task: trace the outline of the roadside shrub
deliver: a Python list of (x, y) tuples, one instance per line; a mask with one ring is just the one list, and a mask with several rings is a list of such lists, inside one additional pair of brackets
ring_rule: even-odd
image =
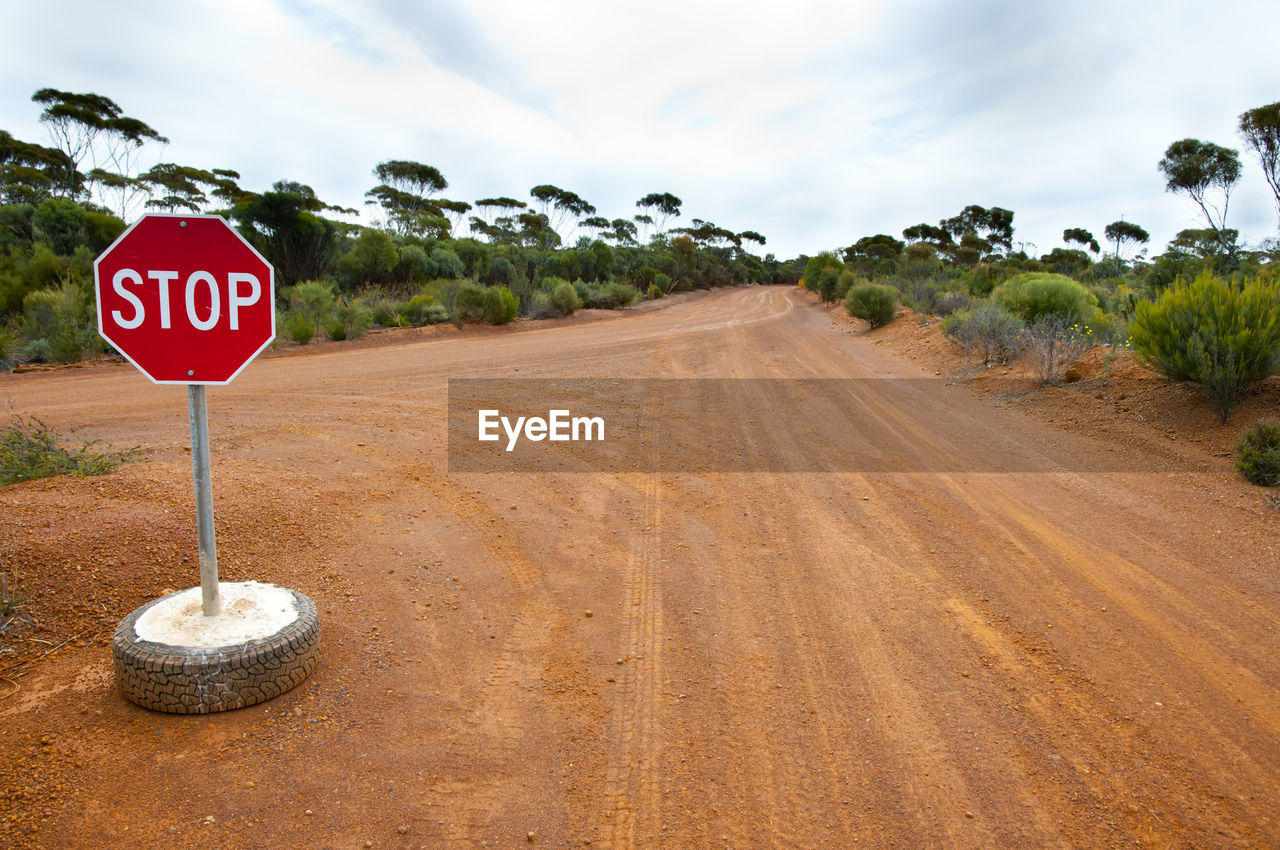
[(990, 265), (985, 263), (979, 263), (967, 272), (961, 279), (970, 295), (976, 298), (985, 298), (990, 295), (996, 285), (996, 281), (992, 274)]
[(437, 276), (437, 267), (421, 246), (414, 244), (409, 244), (400, 248), (398, 260), (392, 272), (393, 279), (400, 281), (408, 281), (419, 285)]
[(657, 287), (661, 294), (665, 295), (671, 291), (672, 285), (672, 278), (667, 274), (660, 272), (654, 276), (652, 285)]
[(1235, 468), (1249, 481), (1254, 484), (1273, 487), (1280, 486), (1280, 423), (1273, 421), (1259, 422), (1254, 428), (1244, 430), (1240, 440), (1235, 447), (1237, 457)]
[(984, 365), (1007, 362), (1016, 348), (1019, 334), (1023, 327), (1023, 322), (1016, 316), (997, 304), (984, 302), (970, 310), (957, 311), (942, 322), (941, 329), (946, 336), (963, 346), (966, 352), (980, 356)]
[(98, 441), (82, 442), (79, 447), (71, 448), (64, 444), (64, 437), (38, 419), (26, 420), (16, 415), (11, 417), (10, 424), (0, 430), (0, 485), (61, 475), (84, 476), (107, 474), (122, 463), (135, 458), (137, 449), (120, 452), (100, 452), (93, 450)]
[(582, 306), (582, 300), (574, 286), (566, 281), (560, 280), (550, 291), (550, 302), (560, 315), (570, 315)]
[(10, 371), (15, 365), (19, 344), (18, 334), (8, 327), (0, 327), (0, 372)]
[(1097, 305), (1096, 300), (1085, 287), (1070, 278), (1058, 274), (1030, 272), (1016, 275), (992, 290), (992, 300), (1019, 316), (1028, 323), (1034, 323), (1044, 315), (1057, 314), (1066, 317), (1072, 322), (1082, 322), (1091, 317)]
[(530, 296), (527, 304), (528, 316), (533, 319), (557, 318), (563, 314), (552, 304), (550, 293), (542, 291), (535, 291)]
[(365, 284), (379, 285), (389, 282), (401, 261), (401, 257), (390, 235), (382, 230), (369, 228), (362, 231), (348, 250), (336, 260), (336, 276), (343, 291), (350, 292)]
[(382, 327), (398, 327), (406, 324), (399, 311), (399, 305), (394, 298), (384, 295), (378, 295), (368, 298), (367, 303), (371, 313), (373, 324)]
[(414, 327), (420, 327), (424, 325), (444, 322), (449, 320), (449, 312), (446, 306), (438, 301), (435, 296), (428, 293), (419, 293), (397, 307), (398, 314), (404, 323)]
[(299, 313), (290, 312), (285, 314), (283, 324), (290, 339), (300, 345), (306, 345), (313, 339), (316, 332), (316, 321), (310, 317)]
[(936, 299), (940, 291), (940, 285), (934, 280), (916, 278), (892, 282), (902, 295), (902, 302), (921, 315), (931, 315), (936, 314)]
[(333, 285), (325, 281), (311, 280), (298, 283), (292, 287), (284, 289), (282, 293), (285, 302), (292, 311), (310, 318), (314, 324), (318, 324), (328, 316), (335, 308), (337, 301)]
[(964, 292), (953, 291), (940, 293), (935, 300), (934, 307), (936, 315), (945, 317), (962, 310), (968, 309), (971, 303), (970, 297)]
[(78, 247), (86, 243), (88, 238), (85, 228), (85, 209), (73, 201), (61, 198), (47, 198), (34, 211), (32, 222), (35, 231), (44, 238), (58, 255), (69, 255)]
[(648, 300), (654, 300), (663, 297), (664, 293), (661, 287), (658, 286), (657, 283), (650, 283), (645, 292), (645, 298)]
[(327, 334), (330, 339), (336, 341), (347, 339), (359, 339), (369, 331), (373, 323), (373, 310), (359, 301), (349, 302), (340, 302), (327, 322), (326, 329)]
[(591, 290), (582, 280), (577, 279), (572, 284), (579, 298), (580, 303), (588, 306)]
[(461, 278), (466, 272), (464, 264), (454, 251), (447, 247), (441, 246), (433, 250), (430, 257), (436, 268), (436, 273), (439, 277), (450, 278)]
[(1189, 381), (1202, 385), (1224, 423), (1242, 394), (1255, 384), (1280, 371), (1280, 287), (1253, 281), (1238, 285), (1206, 272), (1190, 283), (1180, 283), (1165, 291), (1156, 302), (1140, 302), (1128, 330), (1137, 361), (1169, 381)]
[(484, 294), (484, 322), (493, 325), (499, 325), (509, 323), (519, 315), (519, 302), (516, 296), (505, 286), (487, 288)]
[(827, 251), (809, 259), (806, 263), (802, 277), (806, 288), (817, 293), (824, 304), (836, 302), (840, 278), (840, 272), (844, 269), (843, 265), (833, 252)]
[(836, 280), (833, 301), (843, 301), (851, 289), (867, 283), (867, 281), (858, 277), (853, 271), (846, 269), (840, 269)]
[(866, 320), (872, 329), (885, 325), (892, 321), (898, 304), (898, 290), (891, 286), (874, 284), (855, 285), (849, 289), (844, 300), (845, 307), (850, 316)]
[(453, 319), (458, 323), (479, 322), (485, 318), (485, 288), (470, 282), (464, 282), (459, 286), (454, 299)]
[(642, 299), (638, 289), (629, 284), (623, 284), (611, 281), (589, 291), (585, 306), (592, 308), (609, 309), (620, 309), (631, 305)]
[(71, 363), (80, 361), (88, 351), (102, 351), (102, 343), (96, 333), (96, 319), (85, 292), (69, 279), (58, 288), (36, 290), (23, 297), (23, 330), (27, 343), (25, 347), (26, 356), (30, 359), (44, 362)]
[(1030, 362), (1042, 385), (1060, 385), (1068, 369), (1091, 346), (1087, 335), (1077, 323), (1068, 321), (1067, 317), (1057, 314), (1051, 314), (1041, 317), (1023, 330), (1020, 339), (1020, 346)]

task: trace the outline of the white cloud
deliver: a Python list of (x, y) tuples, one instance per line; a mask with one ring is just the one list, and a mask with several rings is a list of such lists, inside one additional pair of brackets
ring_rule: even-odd
[[(1122, 214), (1150, 229), (1157, 252), (1176, 230), (1198, 224), (1191, 202), (1165, 194), (1155, 164), (1170, 141), (1190, 135), (1237, 147), (1235, 119), (1242, 110), (1280, 99), (1280, 75), (1267, 64), (1280, 7), (1226, 0), (1208, 17), (1186, 3), (1071, 4), (815, 2), (528, 3), (515, 0), (381, 0), (363, 4), (310, 0), (103, 4), (48, 0), (40, 4), (8, 4), (0, 37), (0, 74), (6, 79), (0, 126), (21, 137), (44, 141), (29, 93), (42, 86), (105, 93), (173, 139), (163, 158), (204, 167), (235, 167), (256, 190), (281, 177), (310, 183), (325, 200), (360, 207), (376, 161), (395, 157), (431, 162), (451, 180), (450, 197), (524, 196), (534, 184), (549, 182), (577, 191), (611, 217), (632, 215), (636, 198), (651, 191), (671, 191), (685, 199), (686, 214), (766, 234), (770, 249), (785, 257), (849, 244), (859, 236), (950, 216), (970, 202), (1014, 209), (1019, 238), (1051, 250), (1065, 226), (1102, 227)], [(1275, 206), (1255, 164), (1243, 150), (1247, 172), (1232, 204), (1232, 221), (1253, 241), (1275, 233)]]

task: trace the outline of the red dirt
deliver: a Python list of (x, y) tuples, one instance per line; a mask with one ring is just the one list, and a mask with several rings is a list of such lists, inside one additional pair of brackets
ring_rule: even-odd
[[(1232, 471), (1228, 452), (1244, 425), (1277, 411), (1275, 378), (1224, 426), (1190, 389), (1164, 386), (1121, 356), (1104, 380), (1090, 371), (1066, 387), (1040, 389), (1023, 371), (979, 370), (910, 314), (871, 334), (795, 289), (749, 287), (674, 299), (597, 321), (395, 334), (310, 351), (284, 346), (208, 396), (222, 578), (276, 581), (318, 601), (324, 638), (319, 672), (291, 693), (253, 708), (206, 717), (159, 716), (124, 702), (112, 683), (109, 634), (132, 607), (197, 580), (185, 394), (117, 366), (0, 376), (0, 401), (63, 431), (76, 428), (145, 457), (103, 478), (36, 481), (0, 488), (0, 569), (31, 590), (27, 611), (38, 621), (0, 662), (0, 843), (22, 846), (722, 846), (1273, 846), (1280, 843), (1280, 554), (1275, 551), (1280, 511)], [(903, 389), (892, 381), (870, 382), (856, 423), (873, 445), (912, 458), (929, 447), (992, 463), (1016, 448), (1064, 472), (449, 474), (444, 448), (447, 377), (519, 377), (947, 378)], [(788, 447), (845, 424), (780, 418), (707, 438)], [(1083, 472), (1100, 446), (1144, 461), (1147, 472)]]

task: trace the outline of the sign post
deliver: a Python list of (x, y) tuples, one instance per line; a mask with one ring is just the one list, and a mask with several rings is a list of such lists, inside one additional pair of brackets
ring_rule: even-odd
[(227, 384), (275, 338), (274, 271), (270, 264), (220, 216), (150, 214), (130, 226), (93, 264), (99, 334), (154, 383), (187, 385), (200, 573), (200, 589), (191, 588), (142, 605), (121, 622), (112, 641), (116, 675), (126, 698), (144, 707), (171, 713), (206, 713), (243, 707), (277, 696), (306, 679), (318, 664), (319, 626), (316, 604), (298, 591), (259, 582), (219, 583), (211, 483), (206, 386)]
[(192, 383), (188, 388), (189, 411), (200, 570), (202, 609), (203, 616), (216, 616), (221, 613), (221, 598), (218, 580), (217, 550), (213, 514), (205, 385)]

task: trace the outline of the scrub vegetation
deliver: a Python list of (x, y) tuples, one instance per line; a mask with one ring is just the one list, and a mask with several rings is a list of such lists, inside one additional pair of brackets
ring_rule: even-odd
[[(1245, 173), (1237, 150), (1193, 138), (1173, 142), (1155, 167), (1168, 191), (1189, 199), (1202, 226), (1183, 230), (1156, 256), (1148, 256), (1148, 231), (1123, 217), (1095, 231), (1074, 222), (1047, 253), (1015, 238), (1013, 210), (972, 204), (948, 218), (859, 238), (845, 248), (784, 261), (756, 254), (767, 240), (754, 230), (736, 232), (695, 217), (682, 227), (683, 202), (669, 191), (646, 194), (624, 216), (610, 218), (572, 190), (540, 184), (519, 197), (498, 196), (467, 201), (447, 197), (448, 181), (438, 167), (408, 160), (386, 160), (373, 167), (366, 202), (377, 214), (373, 227), (350, 223), (357, 211), (325, 203), (305, 184), (284, 178), (260, 193), (240, 186), (237, 172), (161, 163), (143, 170), (143, 150), (168, 140), (102, 95), (42, 89), (32, 96), (52, 145), (24, 141), (0, 130), (0, 369), (21, 361), (72, 362), (105, 350), (95, 331), (91, 262), (144, 210), (224, 214), (275, 267), (280, 335), (297, 343), (358, 338), (372, 328), (561, 317), (583, 308), (618, 309), (676, 292), (750, 282), (801, 285), (876, 327), (891, 321), (900, 302), (923, 314), (944, 316), (944, 333), (988, 365), (1026, 354), (1045, 383), (1057, 383), (1078, 353), (1097, 345), (1134, 347), (1138, 359), (1166, 379), (1204, 386), (1224, 420), (1243, 393), (1280, 369), (1280, 288), (1275, 238), (1247, 246), (1228, 222), (1229, 199)], [(1240, 115), (1239, 133), (1280, 206), (1280, 102)]]
[(417, 326), (441, 322), (506, 324), (520, 316), (566, 316), (581, 308), (616, 309), (676, 292), (750, 282), (797, 282), (795, 266), (756, 253), (766, 238), (751, 229), (738, 232), (695, 217), (682, 227), (683, 202), (670, 192), (648, 193), (621, 217), (608, 218), (575, 192), (548, 184), (533, 186), (525, 196), (456, 200), (445, 197), (449, 181), (434, 165), (392, 159), (374, 166), (366, 203), (377, 213), (374, 227), (350, 223), (358, 211), (326, 203), (306, 184), (283, 178), (261, 193), (240, 186), (238, 172), (162, 163), (143, 170), (144, 151), (168, 140), (104, 95), (43, 89), (32, 96), (53, 144), (47, 146), (0, 131), (0, 369), (18, 362), (74, 362), (105, 350), (97, 335), (92, 294), (92, 261), (144, 211), (225, 215), (276, 269), (278, 324), (282, 337), (304, 344), (314, 339), (352, 339), (377, 326)]
[(136, 450), (120, 452), (96, 450), (97, 441), (81, 441), (78, 446), (72, 446), (65, 437), (38, 419), (26, 419), (14, 414), (8, 424), (0, 428), (0, 485), (61, 475), (70, 475), (79, 477), (106, 474), (136, 455)]
[[(1253, 246), (1242, 244), (1227, 219), (1230, 195), (1244, 177), (1239, 151), (1209, 142), (1186, 138), (1170, 145), (1156, 167), (1168, 191), (1191, 200), (1203, 226), (1180, 231), (1159, 256), (1148, 256), (1149, 233), (1138, 224), (1121, 219), (1104, 225), (1101, 240), (1085, 226), (1065, 227), (1061, 245), (1041, 254), (1033, 245), (1015, 240), (1013, 210), (972, 205), (934, 224), (924, 222), (904, 228), (900, 238), (883, 233), (861, 237), (846, 248), (804, 258), (802, 284), (827, 304), (843, 301), (850, 314), (865, 319), (873, 328), (884, 323), (885, 297), (878, 297), (875, 311), (869, 302), (872, 283), (889, 286), (917, 313), (944, 317), (942, 333), (990, 367), (1024, 355), (1043, 384), (1059, 384), (1075, 359), (1093, 347), (1132, 348), (1138, 361), (1166, 380), (1200, 385), (1224, 422), (1245, 393), (1280, 370), (1280, 242), (1273, 237)], [(1255, 156), (1280, 211), (1280, 102), (1247, 111), (1239, 119), (1240, 138)]]

